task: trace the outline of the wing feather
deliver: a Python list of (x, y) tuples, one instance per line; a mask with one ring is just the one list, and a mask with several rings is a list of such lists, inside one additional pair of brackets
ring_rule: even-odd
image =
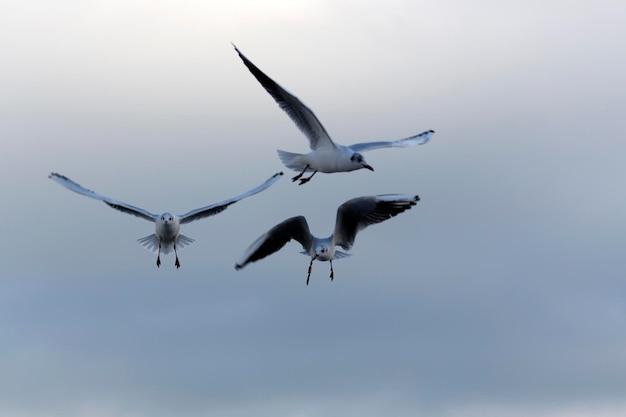
[(238, 201), (256, 194), (266, 189), (276, 182), (284, 174), (281, 172), (275, 174), (263, 183), (260, 185), (246, 192), (239, 195), (217, 203), (190, 211), (182, 215), (178, 216), (181, 224), (187, 223), (207, 217), (217, 214), (225, 210), (228, 206), (237, 202)]
[(278, 224), (255, 240), (246, 251), (240, 260), (236, 264), (234, 268), (238, 270), (244, 267), (249, 263), (254, 262), (276, 252), (286, 245), (289, 241), (293, 239), (299, 242), (305, 251), (308, 251), (312, 245), (312, 239), (306, 219), (302, 216), (297, 216), (288, 219)]
[(93, 191), (85, 188), (63, 175), (56, 173), (52, 173), (47, 177), (58, 183), (72, 191), (82, 195), (102, 201), (111, 207), (122, 212), (150, 221), (154, 222), (158, 219), (158, 215), (149, 212), (141, 208), (108, 198)]
[(406, 147), (416, 145), (422, 145), (427, 143), (435, 132), (433, 130), (429, 130), (407, 138), (394, 141), (384, 141), (360, 143), (349, 146), (352, 150), (359, 153), (379, 148), (396, 147)]
[(321, 123), (312, 111), (296, 97), (289, 93), (257, 67), (239, 51), (237, 47), (233, 45), (239, 56), (245, 65), (257, 80), (274, 99), (281, 109), (285, 111), (298, 128), (308, 139), (310, 143), (310, 148), (313, 150), (323, 147), (334, 147), (335, 145)]
[(337, 211), (337, 216), (334, 235), (333, 236), (335, 244), (341, 246), (344, 250), (349, 250), (354, 243), (355, 239), (357, 233), (370, 225), (382, 222), (403, 212), (409, 209), (419, 201), (419, 196), (412, 196), (396, 194), (387, 194), (374, 196), (360, 197), (349, 200), (340, 206)]

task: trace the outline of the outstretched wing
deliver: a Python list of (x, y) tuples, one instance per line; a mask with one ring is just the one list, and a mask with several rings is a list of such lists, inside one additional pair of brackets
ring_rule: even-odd
[(288, 219), (278, 224), (254, 241), (235, 265), (235, 269), (239, 270), (244, 267), (249, 263), (254, 262), (267, 256), (279, 250), (283, 247), (293, 238), (302, 245), (304, 250), (308, 251), (312, 245), (312, 239), (306, 219), (302, 216), (297, 216)]
[(429, 130), (407, 138), (394, 141), (384, 141), (360, 143), (349, 146), (352, 150), (359, 153), (379, 148), (394, 147), (406, 147), (416, 145), (422, 145), (427, 143), (435, 132), (433, 130)]
[(236, 51), (248, 69), (274, 99), (282, 110), (284, 110), (301, 131), (308, 139), (310, 143), (310, 148), (313, 150), (323, 147), (334, 147), (335, 145), (321, 123), (310, 109), (306, 106), (296, 97), (289, 93), (264, 73), (240, 52), (235, 45), (233, 45)]
[(240, 200), (258, 193), (268, 188), (279, 179), (284, 174), (281, 172), (275, 174), (262, 184), (244, 193), (226, 200), (207, 206), (190, 211), (182, 215), (178, 216), (181, 224), (187, 223), (217, 214), (223, 211), (230, 205), (235, 203)]
[(65, 187), (75, 192), (94, 199), (101, 200), (111, 207), (122, 212), (154, 222), (158, 219), (158, 215), (149, 212), (141, 208), (130, 205), (101, 195), (83, 187), (65, 176), (57, 173), (51, 173), (48, 178), (53, 180)]
[(337, 211), (337, 216), (334, 234), (334, 241), (336, 245), (340, 245), (344, 250), (349, 250), (354, 243), (357, 232), (365, 228), (370, 225), (382, 222), (403, 212), (409, 209), (419, 201), (419, 196), (413, 196), (397, 194), (382, 195), (362, 197), (351, 199), (340, 206)]

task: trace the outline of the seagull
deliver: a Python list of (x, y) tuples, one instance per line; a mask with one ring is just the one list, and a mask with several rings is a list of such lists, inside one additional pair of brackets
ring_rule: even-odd
[[(319, 171), (326, 173), (355, 171), (363, 168), (374, 171), (362, 155), (362, 152), (380, 148), (393, 147), (403, 147), (426, 144), (435, 132), (430, 130), (403, 139), (392, 141), (383, 141), (360, 143), (349, 146), (345, 146), (334, 143), (314, 113), (296, 97), (288, 92), (263, 72), (241, 53), (237, 47), (233, 46), (245, 65), (258, 81), (288, 115), (309, 141), (311, 152), (307, 154), (300, 154), (277, 150), (279, 157), (285, 166), (295, 171), (299, 171), (299, 175), (293, 176), (292, 181), (300, 180), (299, 185), (306, 183)], [(301, 178), (305, 173), (313, 171), (309, 177)]]
[(409, 209), (421, 199), (417, 195), (413, 196), (400, 194), (385, 194), (381, 195), (359, 197), (347, 201), (338, 207), (334, 233), (326, 238), (318, 238), (311, 234), (305, 216), (292, 217), (278, 224), (254, 241), (235, 265), (236, 271), (244, 268), (247, 264), (261, 259), (279, 250), (292, 239), (298, 241), (304, 250), (300, 253), (311, 256), (306, 283), (308, 285), (314, 260), (330, 262), (330, 280), (334, 278), (332, 260), (346, 257), (351, 255), (335, 249), (336, 245), (340, 246), (347, 251), (353, 246), (357, 232), (371, 225), (382, 222)]
[(230, 205), (265, 190), (278, 180), (284, 174), (280, 172), (275, 174), (262, 184), (242, 194), (220, 202), (193, 210), (181, 215), (176, 215), (166, 212), (160, 215), (149, 212), (141, 208), (112, 199), (85, 188), (63, 175), (56, 173), (51, 173), (48, 177), (72, 191), (102, 201), (111, 207), (117, 210), (155, 223), (155, 233), (138, 240), (141, 245), (152, 251), (158, 251), (156, 263), (159, 268), (161, 264), (160, 257), (161, 252), (168, 254), (173, 249), (176, 255), (175, 265), (177, 269), (181, 266), (178, 258), (177, 249), (190, 245), (194, 240), (180, 233), (180, 225), (214, 215), (223, 211)]

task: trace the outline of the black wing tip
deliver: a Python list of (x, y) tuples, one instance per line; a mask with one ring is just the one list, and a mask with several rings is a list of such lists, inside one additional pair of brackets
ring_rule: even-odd
[(65, 176), (61, 174), (55, 172), (51, 172), (48, 176), (48, 178), (52, 179), (54, 177), (65, 179), (67, 180), (68, 178)]
[(409, 209), (416, 205), (420, 200), (420, 199), (419, 195), (415, 195), (412, 199), (408, 201), (408, 207), (407, 205), (406, 209)]
[(237, 263), (236, 263), (234, 267), (236, 271), (237, 270), (240, 270), (245, 266)]
[[(231, 42), (231, 44), (237, 53), (240, 58), (244, 61), (244, 63), (250, 62), (247, 58), (238, 48), (235, 44)], [(247, 67), (247, 64), (246, 65)]]
[(275, 174), (274, 175), (273, 177), (277, 177), (282, 176), (285, 174), (281, 171)]

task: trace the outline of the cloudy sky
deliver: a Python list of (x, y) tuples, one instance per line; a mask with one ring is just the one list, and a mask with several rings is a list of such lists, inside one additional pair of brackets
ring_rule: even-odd
[[(583, 1), (281, 1), (7, 0), (0, 14), (0, 138), (0, 212), (3, 218), (0, 245), (0, 417), (87, 416), (359, 416), (506, 417), (623, 416), (626, 412), (626, 193), (626, 58), (626, 3), (617, 0)], [(217, 216), (183, 226), (183, 232), (197, 241), (180, 252), (182, 267), (177, 271), (171, 254), (157, 270), (154, 256), (135, 241), (153, 232), (153, 225), (66, 190), (46, 178), (51, 171), (59, 172), (98, 192), (154, 212), (184, 212), (243, 192), (283, 168), (274, 150), (307, 151), (307, 141), (240, 62), (231, 41), (258, 66), (313, 109), (337, 143), (399, 139), (431, 128), (437, 132), (429, 144), (414, 148), (377, 150), (365, 155), (376, 170), (318, 176), (300, 188), (285, 178), (267, 191), (236, 204)], [(335, 281), (330, 283), (328, 263), (315, 263), (309, 287), (305, 286), (307, 260), (296, 243), (238, 272), (232, 267), (253, 239), (287, 216), (307, 215), (312, 232), (323, 237), (332, 231), (336, 207), (351, 197), (382, 193), (416, 193), (423, 199), (412, 210), (358, 235), (352, 257), (335, 262)]]

